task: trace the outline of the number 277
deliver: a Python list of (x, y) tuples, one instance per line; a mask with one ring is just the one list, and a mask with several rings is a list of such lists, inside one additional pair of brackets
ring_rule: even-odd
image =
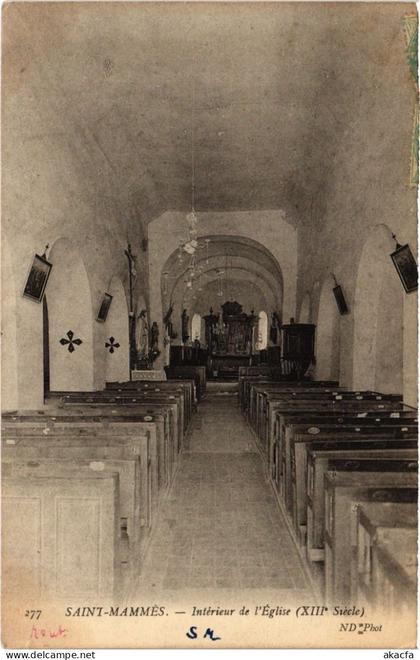
[(36, 619), (38, 620), (39, 619), (42, 612), (42, 610), (26, 610), (25, 613), (25, 617), (32, 619), (30, 620)]

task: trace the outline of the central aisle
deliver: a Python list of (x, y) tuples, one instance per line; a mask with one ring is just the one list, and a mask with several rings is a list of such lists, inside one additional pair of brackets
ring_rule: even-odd
[(194, 590), (209, 594), (226, 590), (235, 595), (249, 589), (272, 592), (290, 602), (311, 596), (312, 592), (300, 562), (297, 550), (278, 507), (272, 490), (265, 477), (261, 458), (257, 450), (251, 433), (239, 410), (236, 393), (230, 392), (224, 393), (209, 393), (201, 403), (193, 419), (189, 440), (189, 449), (182, 454), (179, 467), (172, 487), (162, 506), (156, 528), (149, 547), (139, 583), (139, 591), (154, 596), (175, 594), (178, 599)]

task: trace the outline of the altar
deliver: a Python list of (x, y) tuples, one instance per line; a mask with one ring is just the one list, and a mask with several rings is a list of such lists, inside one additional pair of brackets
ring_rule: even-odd
[(228, 301), (221, 306), (222, 314), (214, 314), (210, 308), (210, 314), (204, 317), (206, 328), (206, 342), (209, 351), (208, 364), (209, 375), (214, 377), (227, 378), (238, 378), (239, 366), (250, 366), (253, 352), (255, 328), (258, 320), (257, 315), (244, 313), (240, 304), (235, 301)]
[(225, 354), (223, 355), (214, 355), (209, 357), (209, 369), (210, 375), (216, 378), (238, 378), (239, 372), (239, 367), (244, 366), (251, 366), (251, 356), (229, 355)]

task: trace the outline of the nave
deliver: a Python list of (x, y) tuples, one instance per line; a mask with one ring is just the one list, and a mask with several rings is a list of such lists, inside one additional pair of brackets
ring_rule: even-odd
[[(134, 381), (108, 383), (105, 391), (50, 394), (48, 406), (43, 411), (12, 411), (2, 416), (3, 525), (6, 618), (10, 616), (23, 593), (30, 602), (50, 601), (60, 608), (76, 599), (89, 609), (92, 600), (111, 603), (113, 612), (131, 612), (132, 603), (153, 603), (158, 612), (162, 602), (175, 618), (205, 603), (204, 609), (218, 603), (234, 608), (269, 603), (296, 612), (305, 605), (323, 609), (349, 608), (387, 617), (392, 624), (402, 615), (410, 636), (415, 616), (417, 515), (417, 410), (404, 404), (401, 395), (343, 389), (335, 381), (295, 381), (272, 366), (240, 368), (239, 385), (201, 380), (202, 367), (183, 369), (181, 378), (165, 381)], [(289, 635), (298, 631), (289, 627)]]
[(274, 595), (279, 602), (303, 602), (312, 592), (299, 558), (296, 546), (290, 535), (269, 483), (252, 433), (240, 412), (236, 393), (222, 383), (217, 383), (218, 389), (210, 390), (193, 419), (188, 448), (182, 455), (172, 487), (162, 505), (156, 529), (147, 552), (137, 593), (155, 597), (173, 595), (182, 601), (196, 591), (220, 599), (240, 594), (247, 600), (247, 590), (257, 590)]

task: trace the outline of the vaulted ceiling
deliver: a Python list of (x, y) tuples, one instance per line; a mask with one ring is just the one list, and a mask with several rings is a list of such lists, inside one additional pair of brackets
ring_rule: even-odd
[[(404, 10), (396, 4), (342, 3), (73, 3), (13, 3), (3, 7), (5, 24), (3, 75), (9, 92), (26, 112), (21, 118), (21, 135), (29, 137), (48, 123), (52, 111), (59, 117), (65, 131), (71, 127), (82, 130), (100, 149), (116, 174), (112, 185), (130, 189), (145, 224), (164, 209), (187, 210), (191, 204), (192, 169), (194, 164), (195, 200), (197, 210), (285, 209), (292, 221), (309, 216), (315, 196), (326, 187), (340, 139), (360, 112), (369, 111), (369, 98), (375, 99), (386, 76), (395, 75), (387, 66), (390, 46), (401, 33), (400, 18)], [(86, 176), (101, 177), (101, 172), (93, 171)]]
[(263, 246), (243, 237), (207, 236), (200, 237), (200, 247), (194, 256), (196, 273), (191, 274), (191, 258), (182, 249), (173, 253), (166, 262), (163, 268), (162, 289), (163, 306), (166, 310), (172, 302), (175, 308), (186, 305), (200, 313), (207, 312), (211, 303), (215, 309), (227, 298), (238, 296), (238, 292), (242, 292), (242, 300), (249, 300), (248, 313), (252, 306), (259, 309), (255, 301), (260, 299), (260, 306), (264, 301), (266, 309), (281, 309), (283, 294), (283, 278), (279, 265)]

